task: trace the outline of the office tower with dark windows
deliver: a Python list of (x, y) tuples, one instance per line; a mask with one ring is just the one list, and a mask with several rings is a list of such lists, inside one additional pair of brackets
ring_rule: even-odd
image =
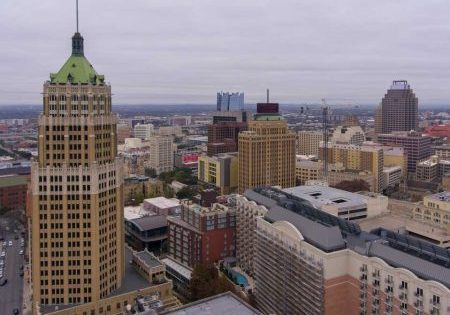
[(217, 95), (217, 111), (224, 111), (222, 112), (229, 111), (243, 111), (244, 109), (244, 93), (236, 92), (237, 93), (222, 92), (218, 92)]
[(416, 131), (418, 128), (418, 99), (411, 88), (407, 81), (402, 80), (398, 81), (393, 81), (392, 85), (383, 98), (380, 105), (377, 109), (375, 115), (375, 130), (376, 134), (384, 134), (396, 131)]
[(32, 243), (32, 264), (33, 304), (42, 306), (59, 305), (72, 305), (99, 301), (120, 287), (124, 276), (124, 230), (122, 168), (121, 160), (117, 156), (117, 140), (116, 130), (117, 118), (111, 111), (111, 86), (107, 84), (103, 75), (97, 73), (84, 55), (83, 38), (77, 30), (72, 39), (72, 54), (58, 72), (50, 75), (50, 79), (43, 85), (43, 110), (38, 119), (38, 159), (33, 162), (31, 175), (32, 221), (31, 235)]

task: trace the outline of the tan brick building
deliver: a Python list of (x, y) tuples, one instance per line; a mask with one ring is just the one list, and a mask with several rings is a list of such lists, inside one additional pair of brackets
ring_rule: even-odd
[(72, 54), (59, 71), (50, 75), (50, 80), (45, 83), (43, 89), (43, 112), (38, 119), (38, 145), (39, 157), (32, 165), (31, 182), (32, 204), (32, 234), (31, 238), (32, 250), (32, 269), (33, 301), (34, 305), (72, 305), (99, 301), (121, 287), (124, 274), (123, 193), (122, 162), (117, 158), (116, 117), (111, 110), (111, 86), (106, 83), (104, 76), (97, 73), (84, 55), (83, 46), (83, 38), (77, 31), (72, 39)]
[[(238, 175), (239, 179), (238, 186), (238, 190), (242, 192), (249, 188), (267, 185), (275, 185), (283, 187), (290, 187), (295, 185), (295, 143), (296, 135), (288, 130), (287, 123), (278, 112), (278, 104), (272, 104), (258, 104), (258, 111), (253, 120), (248, 122), (248, 131), (244, 131), (239, 134), (239, 160)], [(276, 111), (265, 110), (264, 106), (271, 107), (276, 107)]]

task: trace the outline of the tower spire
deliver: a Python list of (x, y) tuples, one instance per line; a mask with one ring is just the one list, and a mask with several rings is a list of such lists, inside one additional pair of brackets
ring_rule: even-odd
[(84, 56), (84, 40), (80, 33), (79, 32), (79, 13), (78, 0), (76, 0), (76, 32), (72, 38), (72, 55), (79, 56)]
[(77, 31), (75, 32), (79, 33), (79, 13), (78, 4), (78, 0), (76, 0), (76, 27)]

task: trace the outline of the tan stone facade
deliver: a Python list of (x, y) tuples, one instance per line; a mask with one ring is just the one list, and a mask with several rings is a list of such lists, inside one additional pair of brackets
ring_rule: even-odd
[(248, 123), (248, 131), (241, 132), (239, 135), (239, 165), (238, 170), (239, 176), (238, 189), (241, 193), (246, 189), (258, 186), (268, 185), (272, 186), (291, 187), (295, 185), (295, 134), (288, 130), (287, 122), (281, 119), (277, 120), (253, 120)]

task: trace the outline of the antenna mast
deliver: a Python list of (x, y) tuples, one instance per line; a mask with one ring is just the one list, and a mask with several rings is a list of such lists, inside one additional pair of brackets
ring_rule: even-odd
[(78, 0), (76, 0), (76, 25), (77, 33), (79, 33), (79, 13), (78, 4)]

